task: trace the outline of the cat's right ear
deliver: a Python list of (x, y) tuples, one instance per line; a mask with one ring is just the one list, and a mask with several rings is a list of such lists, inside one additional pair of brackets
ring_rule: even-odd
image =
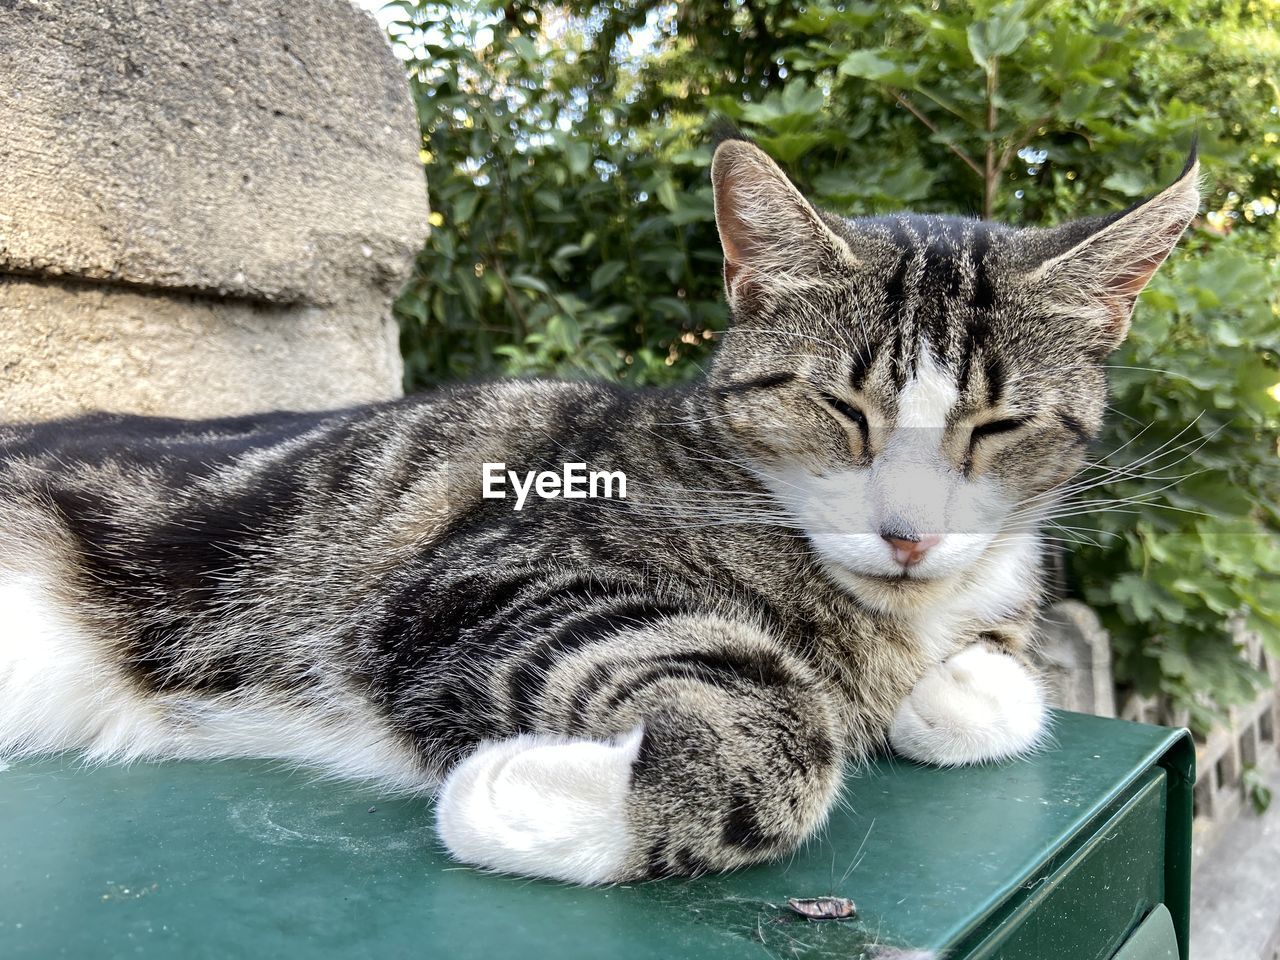
[(1127, 332), (1137, 297), (1178, 241), (1198, 211), (1200, 202), (1200, 173), (1196, 149), (1193, 145), (1183, 170), (1176, 182), (1146, 201), (1108, 217), (1065, 224), (1046, 233), (1051, 243), (1067, 247), (1040, 264), (1031, 274), (1051, 302), (1088, 331), (1101, 352), (1109, 352), (1119, 346)]
[(749, 141), (730, 138), (717, 147), (711, 169), (716, 220), (724, 255), (724, 280), (730, 307), (739, 308), (761, 288), (801, 285), (854, 268), (857, 262), (846, 243), (825, 224), (819, 214), (766, 153)]

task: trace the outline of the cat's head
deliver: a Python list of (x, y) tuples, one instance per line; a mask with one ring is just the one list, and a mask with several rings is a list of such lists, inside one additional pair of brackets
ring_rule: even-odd
[(1026, 543), (1063, 482), (1078, 470), (1103, 418), (1106, 387), (1104, 363), (1126, 334), (1136, 297), (1194, 216), (1200, 203), (1195, 153), (1174, 185), (1128, 211), (1048, 229), (1023, 229), (958, 217), (902, 215), (847, 220), (815, 209), (759, 147), (731, 139), (718, 147), (712, 169), (717, 221), (725, 254), (725, 285), (733, 319), (707, 380), (736, 447), (834, 571), (866, 596), (887, 605), (924, 584), (953, 580), (1013, 542)]

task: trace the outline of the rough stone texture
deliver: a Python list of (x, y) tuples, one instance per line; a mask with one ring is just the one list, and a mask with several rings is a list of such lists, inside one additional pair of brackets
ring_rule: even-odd
[(324, 307), (271, 305), (240, 300), (218, 300), (75, 282), (54, 282), (0, 277), (0, 418), (29, 421), (96, 408), (197, 418), (262, 410), (332, 406), (391, 396), (401, 376), (395, 327), (379, 320), (387, 305), (369, 302), (371, 322), (343, 321)]
[(1109, 636), (1090, 607), (1076, 601), (1060, 601), (1050, 606), (1043, 615), (1035, 656), (1048, 685), (1050, 703), (1060, 708), (1114, 718), (1116, 711)]
[(317, 0), (304, 4), (255, 0), (113, 0), (91, 5), (65, 0), (0, 0), (0, 299), (0, 417), (48, 416), (96, 407), (205, 415), (270, 407), (323, 406), (391, 396), (399, 391), (400, 365), (389, 305), (426, 230), (426, 203), (415, 121), (403, 73), (372, 18), (345, 0)]

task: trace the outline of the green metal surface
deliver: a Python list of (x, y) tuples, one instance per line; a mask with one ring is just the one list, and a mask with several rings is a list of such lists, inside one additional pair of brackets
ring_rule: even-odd
[[(848, 780), (845, 801), (827, 830), (790, 861), (724, 876), (596, 890), (486, 875), (448, 863), (433, 843), (429, 801), (383, 798), (369, 787), (327, 784), (259, 762), (176, 763), (83, 769), (65, 757), (16, 764), (0, 773), (0, 957), (325, 957), (566, 958), (871, 957), (884, 944), (947, 952), (948, 960), (968, 956), (1075, 960), (1046, 939), (1086, 917), (1114, 952), (1166, 890), (1181, 889), (1170, 867), (1162, 810), (1180, 816), (1167, 795), (1169, 755), (1181, 749), (1179, 731), (1059, 713), (1052, 746), (1034, 758), (996, 766), (943, 771), (884, 760)], [(854, 898), (860, 912), (856, 921), (810, 922), (788, 914), (785, 899), (833, 894)]]
[(1189, 930), (1191, 904), (1192, 830), (1194, 811), (1194, 789), (1196, 778), (1196, 754), (1194, 742), (1188, 732), (1181, 731), (1179, 736), (1162, 755), (1159, 762), (1167, 777), (1168, 829), (1166, 835), (1166, 881), (1165, 904), (1170, 913), (1177, 940), (1179, 960), (1188, 960), (1190, 947)]
[(1153, 904), (1161, 903), (1164, 892), (1165, 773), (1158, 768), (1147, 771), (1137, 792), (1117, 806), (1097, 829), (1080, 838), (1080, 842), (1064, 846), (1049, 869), (1026, 885), (1025, 894), (987, 921), (988, 932), (973, 945), (961, 944), (956, 953), (973, 960), (1003, 957), (1060, 957), (1075, 960), (1105, 960), (1112, 956), (1120, 937), (1136, 926)]
[(1113, 960), (1175, 960), (1179, 955), (1172, 916), (1167, 907), (1162, 904), (1154, 909), (1115, 956)]

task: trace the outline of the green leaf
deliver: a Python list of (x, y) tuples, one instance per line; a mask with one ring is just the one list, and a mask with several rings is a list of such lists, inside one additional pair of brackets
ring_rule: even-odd
[(805, 80), (799, 79), (786, 84), (781, 94), (781, 106), (787, 115), (806, 114), (814, 114), (821, 110), (824, 105), (824, 95), (820, 89), (810, 88)]
[(750, 103), (742, 106), (740, 112), (743, 119), (778, 133), (786, 133), (812, 129), (819, 117), (825, 102), (825, 96), (821, 90), (810, 86), (803, 78), (787, 83), (781, 92), (770, 92), (761, 103)]
[(586, 172), (591, 162), (591, 150), (587, 143), (580, 142), (570, 142), (566, 148), (566, 155), (570, 171), (575, 175), (580, 176)]
[(627, 264), (623, 261), (614, 260), (603, 263), (593, 271), (590, 280), (590, 288), (593, 293), (598, 293), (607, 288), (625, 271)]
[(793, 164), (813, 147), (825, 141), (825, 135), (818, 133), (793, 133), (777, 136), (760, 136), (757, 141), (765, 150), (783, 164)]
[(1185, 576), (1174, 579), (1170, 585), (1173, 590), (1187, 595), (1194, 600), (1201, 600), (1215, 613), (1226, 616), (1236, 613), (1240, 607), (1240, 600), (1225, 582), (1203, 577), (1193, 577)]
[(522, 59), (527, 63), (531, 65), (538, 63), (540, 58), (534, 44), (526, 37), (519, 35), (515, 35), (510, 38), (511, 45)]
[(550, 294), (551, 290), (544, 281), (534, 276), (523, 273), (513, 273), (510, 278), (511, 285), (518, 288), (532, 290), (544, 294)]
[(1269, 808), (1273, 799), (1273, 793), (1267, 778), (1253, 764), (1243, 766), (1241, 780), (1242, 786), (1256, 814), (1262, 816)]
[(1063, 95), (1060, 105), (1060, 109), (1063, 117), (1069, 120), (1077, 120), (1085, 118), (1093, 109), (1100, 93), (1097, 89), (1089, 85), (1076, 85), (1068, 88)]
[(655, 297), (650, 306), (660, 315), (687, 322), (692, 319), (688, 304), (676, 297)]
[(1128, 607), (1138, 622), (1151, 622), (1163, 617), (1178, 623), (1182, 618), (1182, 612), (1178, 604), (1165, 594), (1160, 588), (1136, 574), (1124, 574), (1111, 588), (1111, 595), (1118, 602)]
[(841, 61), (838, 73), (844, 76), (856, 77), (901, 86), (910, 86), (914, 71), (906, 66), (882, 55), (886, 50), (863, 49), (852, 52)]
[(533, 198), (538, 204), (551, 211), (558, 211), (562, 209), (563, 205), (563, 201), (560, 195), (551, 189), (544, 188), (533, 191)]
[(1112, 173), (1101, 183), (1104, 188), (1117, 191), (1128, 196), (1135, 196), (1142, 195), (1148, 192), (1150, 184), (1147, 178), (1141, 171), (1132, 169), (1122, 169)]
[(1011, 54), (1018, 49), (1029, 33), (1029, 25), (1012, 12), (969, 24), (967, 31), (968, 46), (974, 62), (989, 73), (996, 58)]
[(674, 185), (670, 179), (663, 179), (658, 184), (656, 190), (656, 195), (660, 203), (668, 210), (677, 210), (679, 203)]
[(1176, 491), (1177, 499), (1191, 507), (1202, 507), (1217, 517), (1247, 517), (1253, 509), (1253, 502), (1243, 491), (1225, 482), (1223, 477), (1210, 474), (1203, 474), (1189, 478), (1177, 484)]

